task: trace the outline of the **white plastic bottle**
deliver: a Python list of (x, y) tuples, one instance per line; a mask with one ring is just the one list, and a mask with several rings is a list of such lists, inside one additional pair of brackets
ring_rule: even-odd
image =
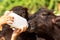
[(27, 27), (28, 29), (28, 23), (26, 19), (20, 16), (13, 12), (12, 12), (8, 15), (14, 17), (14, 21), (13, 24), (10, 25), (14, 28), (19, 28), (23, 30), (23, 27)]

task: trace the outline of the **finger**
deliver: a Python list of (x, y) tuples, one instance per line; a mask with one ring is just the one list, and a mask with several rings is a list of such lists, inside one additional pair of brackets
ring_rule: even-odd
[(21, 32), (21, 29), (15, 28), (17, 29), (15, 29), (17, 33)]
[(8, 18), (14, 19), (14, 17), (12, 16), (8, 16)]
[(27, 27), (24, 27), (23, 30), (24, 33), (27, 29)]
[(21, 29), (15, 29), (13, 33), (16, 35), (20, 35), (18, 34), (22, 33)]
[(10, 21), (14, 22), (14, 19), (7, 19), (7, 21)]
[(10, 21), (14, 22), (14, 17), (10, 17), (10, 15), (7, 19), (7, 21)]
[(7, 21), (7, 25), (8, 24), (10, 25), (14, 23), (11, 21)]
[(15, 29), (13, 32), (13, 36), (18, 36), (21, 32), (22, 34), (21, 29)]
[(6, 11), (4, 14), (4, 16), (8, 16), (10, 13), (10, 11)]

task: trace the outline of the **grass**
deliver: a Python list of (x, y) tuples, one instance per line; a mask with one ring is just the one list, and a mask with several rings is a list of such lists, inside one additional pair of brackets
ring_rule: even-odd
[(32, 14), (38, 10), (38, 9), (42, 7), (46, 7), (50, 10), (52, 10), (52, 9), (56, 11), (55, 13), (58, 14), (57, 7), (58, 2), (60, 2), (60, 0), (0, 0), (0, 16), (5, 12), (3, 11), (9, 10), (13, 7), (16, 6), (20, 6), (27, 7), (29, 9), (29, 13)]

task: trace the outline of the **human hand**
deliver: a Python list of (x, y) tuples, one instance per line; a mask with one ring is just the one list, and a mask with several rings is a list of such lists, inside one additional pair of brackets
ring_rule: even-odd
[(8, 15), (12, 12), (8, 11), (6, 11), (3, 16), (0, 17), (0, 25), (5, 24), (12, 24), (14, 20), (14, 17)]

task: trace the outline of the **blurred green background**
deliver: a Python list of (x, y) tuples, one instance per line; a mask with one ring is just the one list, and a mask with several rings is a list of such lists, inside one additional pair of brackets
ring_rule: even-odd
[(13, 7), (16, 6), (20, 6), (27, 7), (29, 11), (30, 14), (32, 14), (38, 10), (38, 9), (42, 7), (46, 7), (50, 10), (52, 10), (53, 9), (57, 15), (59, 12), (60, 11), (56, 8), (59, 6), (57, 6), (60, 1), (60, 0), (0, 0), (0, 16), (5, 12), (3, 11), (9, 10)]

